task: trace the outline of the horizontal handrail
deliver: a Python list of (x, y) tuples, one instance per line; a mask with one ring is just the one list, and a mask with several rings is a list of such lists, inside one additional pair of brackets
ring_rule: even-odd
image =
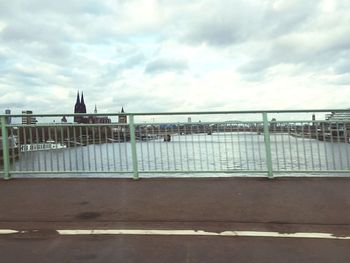
[(110, 112), (112, 113), (75, 113), (77, 114), (67, 113), (43, 114), (42, 113), (36, 114), (37, 113), (29, 114), (0, 114), (0, 116), (9, 117), (21, 117), (25, 116), (44, 117), (60, 117), (64, 116), (68, 117), (81, 116), (119, 116), (124, 115), (129, 116), (133, 115), (134, 116), (146, 116), (179, 115), (204, 115), (227, 114), (254, 114), (269, 113), (267, 114), (276, 113), (308, 113), (312, 112), (316, 113), (325, 112), (350, 112), (350, 109), (303, 109), (299, 110), (255, 110), (233, 111), (196, 111), (166, 112), (134, 112), (116, 113)]
[[(350, 109), (310, 109), (306, 110), (224, 111), (203, 112), (178, 112), (71, 114), (11, 114), (0, 115), (2, 136), (0, 150), (0, 173), (7, 179), (12, 175), (26, 176), (31, 175), (51, 176), (55, 174), (78, 175), (76, 176), (100, 174), (131, 175), (138, 180), (139, 175), (182, 174), (266, 174), (270, 179), (279, 174), (299, 173), (304, 174), (318, 174), (333, 173), (350, 175)], [(118, 116), (128, 116), (121, 122), (97, 123), (99, 118), (81, 118), (76, 120), (87, 123), (57, 122), (49, 122), (50, 118), (66, 116), (70, 117), (80, 116), (87, 117)], [(327, 113), (322, 120), (304, 114), (311, 113)], [(39, 122), (31, 123), (29, 119), (22, 121), (18, 118), (29, 118), (31, 117), (44, 117)], [(188, 122), (184, 121), (175, 115), (188, 115)], [(163, 116), (159, 118), (135, 118), (139, 116), (150, 116)], [(281, 115), (276, 117), (276, 113), (296, 115)], [(256, 114), (249, 117), (245, 114)]]

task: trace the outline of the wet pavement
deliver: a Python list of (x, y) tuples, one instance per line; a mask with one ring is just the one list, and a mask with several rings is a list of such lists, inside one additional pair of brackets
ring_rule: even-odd
[(12, 229), (20, 232), (12, 234), (0, 234), (0, 262), (350, 262), (350, 240), (309, 238), (272, 237), (252, 237), (155, 235), (60, 235), (56, 230), (63, 229), (80, 229), (199, 230), (218, 233), (226, 231), (262, 231), (284, 233), (329, 233), (339, 237), (350, 237), (350, 178), (278, 178), (273, 180), (262, 178), (183, 178), (142, 179), (136, 182), (130, 179), (93, 179), (15, 179), (8, 181), (0, 181), (0, 229)]

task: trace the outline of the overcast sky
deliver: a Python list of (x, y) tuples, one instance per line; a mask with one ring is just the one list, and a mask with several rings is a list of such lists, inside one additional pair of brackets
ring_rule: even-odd
[(220, 0), (66, 0), (58, 1), (36, 0), (0, 0), (0, 108), (3, 113), (6, 107), (17, 113), (25, 109), (40, 113), (73, 113), (77, 90), (83, 91), (88, 113), (92, 112), (96, 103), (99, 112), (119, 112), (122, 106), (129, 112), (174, 111), (201, 111), (267, 109), (350, 108), (350, 0), (340, 0)]

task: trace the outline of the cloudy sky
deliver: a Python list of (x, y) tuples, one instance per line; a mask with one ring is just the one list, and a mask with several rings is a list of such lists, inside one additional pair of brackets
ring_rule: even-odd
[(83, 91), (88, 112), (92, 112), (96, 103), (100, 112), (119, 112), (123, 105), (127, 112), (228, 110), (335, 108), (350, 108), (350, 1), (346, 0), (191, 0), (66, 0), (58, 1), (36, 0), (0, 0), (0, 109), (10, 108), (14, 114), (29, 108), (36, 113), (72, 113), (77, 91)]

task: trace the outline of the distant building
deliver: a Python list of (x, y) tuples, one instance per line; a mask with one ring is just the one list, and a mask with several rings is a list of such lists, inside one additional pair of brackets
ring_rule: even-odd
[[(79, 92), (78, 90), (77, 95), (76, 102), (74, 108), (74, 113), (86, 113), (86, 108), (84, 100), (83, 91), (80, 100)], [(81, 123), (87, 123), (88, 121), (86, 117), (84, 116), (74, 116), (74, 122)]]
[[(90, 124), (99, 123), (111, 123), (111, 119), (106, 116), (81, 116), (75, 116), (74, 118), (74, 122), (79, 123), (92, 123)], [(79, 92), (78, 90), (77, 95), (76, 102), (74, 108), (74, 113), (87, 113), (84, 98), (83, 91), (80, 99)], [(94, 113), (96, 114), (97, 112), (97, 106), (95, 105)]]
[[(93, 123), (91, 124), (98, 123), (111, 123), (111, 119), (106, 116), (90, 116), (89, 119), (89, 123)], [(95, 105), (94, 113), (97, 114), (97, 106)]]
[(27, 125), (36, 124), (37, 122), (36, 118), (32, 116), (29, 116), (33, 114), (33, 111), (27, 110), (22, 110), (22, 115), (30, 115), (28, 116), (22, 116), (22, 123), (23, 125)]
[[(11, 124), (11, 117), (7, 117), (6, 119), (6, 123), (9, 124)], [(5, 112), (6, 115), (10, 115), (11, 114), (11, 110), (10, 109), (6, 109)]]
[(343, 131), (345, 130), (350, 131), (350, 111), (348, 112), (331, 112), (331, 114), (326, 114), (325, 117), (326, 122), (321, 125), (327, 129), (333, 129), (333, 133), (337, 136), (342, 135)]
[[(127, 115), (119, 115), (118, 118), (118, 123), (125, 123), (126, 125), (127, 121)], [(122, 106), (121, 113), (124, 113), (124, 110)]]
[(350, 111), (348, 112), (333, 112), (330, 114), (326, 114), (325, 119), (328, 121), (350, 121)]

